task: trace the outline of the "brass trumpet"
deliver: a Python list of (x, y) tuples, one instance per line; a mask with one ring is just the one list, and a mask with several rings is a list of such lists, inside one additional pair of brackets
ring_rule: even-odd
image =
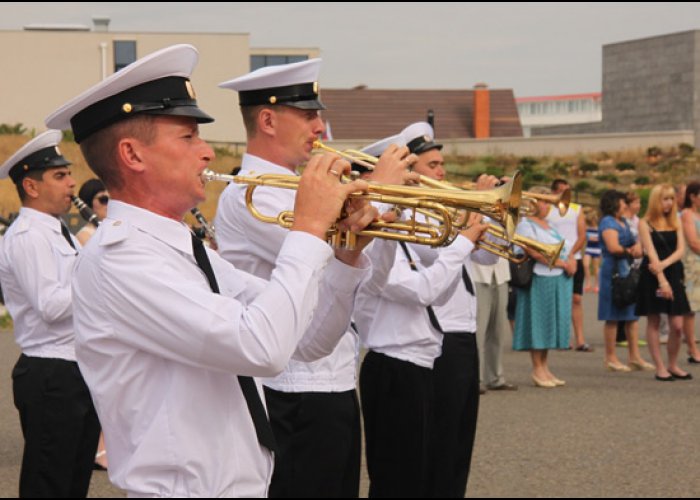
[[(557, 195), (553, 194), (540, 194), (527, 191), (522, 191), (522, 197), (524, 202), (521, 206), (521, 215), (527, 216), (531, 216), (535, 214), (537, 201), (543, 201), (551, 204), (557, 207), (559, 213), (562, 217), (567, 213), (571, 200), (571, 189), (569, 188)], [(475, 189), (476, 184), (472, 182), (462, 182), (455, 187), (470, 190)], [(433, 180), (432, 182), (442, 182)]]
[[(533, 199), (537, 201), (543, 201), (551, 204), (557, 207), (559, 214), (563, 217), (567, 213), (571, 200), (571, 189), (569, 188), (557, 195), (553, 194), (550, 195), (527, 192), (522, 193), (524, 198)], [(533, 212), (524, 213), (524, 215), (534, 215), (534, 208)]]
[[(546, 244), (523, 236), (516, 233), (511, 240), (512, 244), (519, 246), (524, 249), (530, 249), (539, 253), (547, 259), (547, 264), (551, 270), (560, 255), (565, 243), (563, 240), (556, 244)], [(523, 262), (527, 258), (527, 254), (520, 256), (514, 253), (508, 245), (503, 245), (487, 240), (480, 240), (476, 246), (515, 263)], [(505, 236), (502, 229), (498, 226), (489, 223), (488, 233), (498, 238), (505, 240)]]
[[(512, 237), (516, 226), (520, 197), (520, 182), (514, 182), (491, 191), (468, 192), (463, 190), (449, 191), (442, 189), (430, 189), (418, 187), (369, 183), (368, 193), (354, 193), (351, 197), (395, 205), (403, 210), (410, 210), (412, 214), (411, 220), (393, 222), (375, 221), (358, 234), (369, 236), (434, 246), (444, 246), (450, 244), (456, 236), (450, 211), (455, 209), (474, 211), (487, 216), (504, 225), (504, 234), (508, 237)], [(286, 228), (292, 227), (294, 214), (290, 211), (284, 211), (274, 216), (261, 214), (255, 207), (253, 201), (254, 188), (264, 186), (298, 190), (299, 176), (266, 174), (256, 177), (234, 176), (216, 173), (206, 169), (202, 174), (203, 181), (215, 180), (249, 185), (246, 191), (246, 206), (254, 217), (264, 222), (277, 224)], [(336, 245), (352, 246), (353, 234), (341, 234), (335, 226), (329, 230), (328, 239)], [(428, 210), (436, 219), (442, 221), (438, 224), (420, 223), (416, 220), (417, 210)]]
[[(440, 198), (439, 202), (444, 204), (450, 211), (454, 229), (459, 230), (465, 227), (468, 217), (468, 211), (475, 211), (487, 216), (504, 226), (508, 241), (512, 237), (519, 220), (522, 184), (522, 175), (517, 171), (511, 181), (492, 190), (479, 192), (489, 194), (482, 197), (477, 197), (472, 201), (483, 200), (480, 204), (462, 204), (459, 200), (465, 190), (448, 182), (435, 180), (420, 174), (421, 188), (397, 186), (392, 186), (398, 188), (404, 188), (401, 195), (418, 196), (425, 196), (430, 199)], [(352, 150), (339, 151), (324, 144), (320, 141), (314, 141), (313, 148), (337, 154), (342, 157), (352, 162), (373, 170), (379, 159), (360, 151)], [(439, 193), (448, 189), (452, 194)], [(469, 191), (473, 195), (477, 195), (478, 191)]]

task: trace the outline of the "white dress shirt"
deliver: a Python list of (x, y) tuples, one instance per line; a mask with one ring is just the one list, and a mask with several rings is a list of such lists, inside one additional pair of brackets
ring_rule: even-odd
[[(458, 286), (464, 287), (461, 275), (461, 267), (474, 247), (473, 242), (459, 235), (451, 245), (442, 249), (428, 268), (419, 255), (413, 252), (412, 256), (418, 272), (412, 270), (402, 249), (396, 250), (394, 266), (390, 270), (387, 282), (382, 287), (381, 280), (377, 280), (378, 285), (374, 287), (371, 281), (360, 288), (356, 299), (355, 320), (364, 346), (374, 351), (427, 368), (432, 368), (434, 361), (441, 353), (442, 334), (431, 326), (426, 306), (443, 306), (449, 302)], [(376, 241), (369, 250), (372, 261), (382, 258), (384, 243)]]
[[(332, 313), (340, 318), (345, 317), (346, 321), (338, 335), (342, 335), (336, 348), (327, 357), (308, 363), (292, 359), (283, 372), (276, 377), (262, 381), (267, 387), (284, 392), (339, 392), (353, 390), (356, 385), (356, 369), (359, 349), (357, 336), (350, 327), (350, 316), (353, 307), (355, 292), (360, 281), (367, 275), (370, 266), (368, 258), (364, 258), (360, 269), (336, 262), (345, 274), (336, 281), (336, 306)], [(231, 183), (220, 196), (215, 223), (219, 252), (222, 257), (240, 269), (267, 280), (274, 267), (276, 258), (289, 231), (275, 224), (266, 224), (254, 218), (245, 206), (245, 192), (248, 186)], [(277, 215), (280, 211), (293, 210), (297, 191), (268, 187), (257, 187), (253, 196), (254, 205), (263, 215)], [(244, 154), (240, 176), (256, 176), (264, 174), (294, 175), (287, 169), (253, 155)]]
[[(77, 254), (61, 233), (61, 222), (54, 216), (26, 207), (22, 207), (17, 218), (7, 231), (0, 245), (0, 279), (7, 308), (13, 318), (16, 341), (25, 355), (33, 357), (56, 358), (75, 361), (71, 280)], [(76, 248), (80, 248), (78, 241), (71, 236)]]
[(221, 497), (265, 497), (273, 469), (273, 455), (258, 444), (255, 430), (236, 375), (271, 376), (281, 371), (294, 351), (322, 352), (326, 347), (317, 335), (301, 337), (307, 329), (312, 332), (326, 328), (334, 303), (317, 301), (325, 292), (318, 285), (333, 252), (320, 238), (301, 232), (289, 232), (269, 282), (235, 269), (211, 250), (206, 250), (222, 293), (214, 294), (194, 258), (190, 231), (185, 224), (112, 199), (107, 217), (78, 258), (73, 284), (77, 358), (101, 419), (110, 456), (109, 478), (132, 496)]
[[(557, 230), (558, 233), (566, 239), (568, 248), (573, 248), (579, 236), (578, 231), (578, 220), (581, 208), (581, 205), (576, 203), (570, 203), (567, 213), (562, 217), (554, 204), (549, 211), (546, 218), (551, 227)], [(580, 249), (575, 255), (576, 260), (582, 259), (582, 252)]]
[[(474, 287), (474, 295), (468, 292), (462, 278), (461, 268), (459, 272), (460, 284), (456, 286), (452, 295), (445, 304), (433, 307), (435, 315), (443, 332), (466, 332), (475, 333), (477, 328), (477, 300)], [(476, 250), (466, 255), (463, 260), (463, 264), (473, 283), (473, 270), (479, 262), (485, 267), (492, 267), (500, 260), (507, 262), (493, 254), (482, 250)], [(434, 248), (423, 245), (409, 245), (411, 255), (418, 255), (422, 264), (428, 267), (433, 265), (445, 248)]]

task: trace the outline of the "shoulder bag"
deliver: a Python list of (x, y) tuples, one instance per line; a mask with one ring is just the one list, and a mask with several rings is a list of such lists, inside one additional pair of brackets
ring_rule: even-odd
[(511, 286), (519, 288), (528, 289), (531, 284), (534, 271), (535, 260), (525, 254), (524, 261), (516, 263), (511, 261), (509, 261), (511, 278)]
[[(623, 258), (616, 258), (616, 267), (612, 277), (612, 301), (615, 307), (620, 308), (625, 308), (637, 302), (638, 296), (638, 287), (641, 274), (640, 264), (635, 265), (630, 255)], [(620, 272), (620, 264), (622, 260), (627, 260), (630, 264), (629, 274), (623, 276)], [(630, 232), (630, 227), (626, 220), (623, 220), (624, 226)]]

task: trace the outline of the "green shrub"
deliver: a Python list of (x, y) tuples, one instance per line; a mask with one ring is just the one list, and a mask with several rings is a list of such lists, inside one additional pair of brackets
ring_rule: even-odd
[(646, 211), (648, 205), (649, 197), (652, 188), (643, 188), (636, 191), (639, 195), (641, 204), (640, 217), (642, 217)]
[(10, 330), (13, 328), (13, 324), (12, 319), (9, 313), (5, 313), (5, 314), (0, 316), (0, 330)]
[(603, 174), (596, 176), (595, 179), (601, 182), (608, 182), (616, 184), (620, 182), (619, 181), (618, 177), (613, 174)]
[(576, 183), (574, 187), (574, 191), (579, 192), (586, 192), (591, 190), (592, 186), (590, 182), (584, 180)]
[(634, 164), (629, 162), (620, 162), (615, 165), (616, 170), (620, 171), (635, 170), (636, 168)]
[(565, 176), (569, 174), (569, 165), (560, 161), (556, 161), (548, 168), (548, 172), (553, 175), (560, 176)]
[(635, 184), (640, 185), (646, 185), (650, 184), (650, 178), (646, 176), (643, 176), (636, 178), (634, 181)]
[(597, 163), (589, 162), (585, 162), (587, 163), (582, 163), (579, 168), (580, 171), (586, 173), (591, 172), (595, 172), (599, 170), (599, 167)]
[(679, 144), (679, 152), (683, 157), (691, 155), (694, 151), (695, 150), (694, 146), (691, 145), (687, 143), (683, 143)]
[(517, 169), (521, 171), (524, 174), (526, 174), (534, 171), (534, 166), (538, 164), (538, 160), (532, 157), (527, 156), (525, 157), (521, 157), (518, 162)]
[(62, 131), (62, 140), (66, 142), (75, 142), (75, 138), (74, 134), (72, 130), (66, 130)]
[(647, 156), (652, 156), (650, 157), (662, 155), (661, 154), (662, 152), (660, 148), (655, 146), (654, 146), (647, 148)]
[(487, 175), (492, 175), (499, 178), (505, 175), (505, 171), (503, 167), (492, 165), (490, 165), (486, 167), (485, 172)]
[(24, 125), (20, 123), (14, 125), (0, 124), (0, 135), (23, 135), (27, 133), (27, 128), (23, 126)]
[(550, 180), (548, 176), (544, 173), (540, 172), (526, 172), (523, 177), (523, 185), (528, 189), (534, 185), (542, 185), (549, 184)]

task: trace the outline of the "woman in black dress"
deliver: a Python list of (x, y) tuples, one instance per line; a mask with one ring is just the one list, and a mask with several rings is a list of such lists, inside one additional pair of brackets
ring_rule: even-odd
[[(645, 253), (639, 287), (639, 295), (635, 313), (639, 316), (647, 316), (647, 339), (651, 355), (656, 368), (656, 379), (660, 381), (687, 380), (693, 378), (690, 374), (682, 370), (677, 363), (682, 336), (683, 318), (690, 310), (685, 291), (683, 265), (681, 261), (685, 251), (685, 240), (676, 210), (675, 191), (671, 185), (663, 184), (654, 187), (651, 191), (647, 213), (639, 223), (639, 234)], [(670, 332), (667, 346), (668, 354), (668, 366), (664, 365), (660, 349), (659, 332), (660, 313), (669, 316)]]

